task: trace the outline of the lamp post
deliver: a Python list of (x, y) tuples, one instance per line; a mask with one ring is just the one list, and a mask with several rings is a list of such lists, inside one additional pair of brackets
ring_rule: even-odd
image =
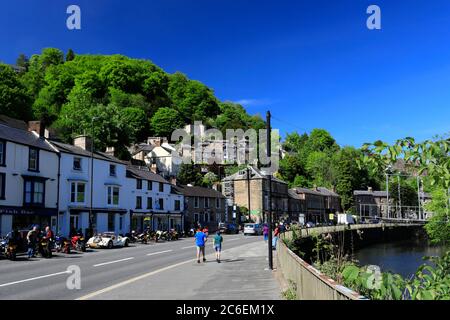
[(97, 117), (92, 117), (91, 122), (91, 140), (92, 138), (91, 145), (91, 162), (90, 183), (90, 202), (89, 223), (89, 228), (90, 236), (94, 235), (93, 234), (93, 191), (94, 193), (93, 186), (93, 181), (94, 161), (94, 146), (95, 142), (94, 127), (94, 121), (98, 119)]

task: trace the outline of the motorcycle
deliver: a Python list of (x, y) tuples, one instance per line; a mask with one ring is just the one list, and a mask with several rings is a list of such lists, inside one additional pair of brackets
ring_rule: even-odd
[(58, 252), (62, 252), (68, 254), (70, 254), (71, 248), (71, 243), (67, 238), (60, 236), (56, 236), (55, 243), (55, 251)]
[(174, 240), (179, 240), (179, 234), (176, 229), (171, 229), (168, 233), (169, 241)]
[(40, 239), (38, 242), (37, 246), (38, 246), (37, 250), (41, 255), (44, 258), (51, 258), (53, 254), (51, 249), (52, 247), (52, 242), (48, 239)]
[(137, 236), (137, 240), (144, 244), (147, 244), (149, 239), (149, 232), (145, 231)]
[(188, 231), (187, 235), (190, 237), (194, 237), (195, 235), (195, 230), (196, 229), (192, 228)]
[(86, 252), (86, 242), (84, 236), (80, 234), (76, 234), (78, 235), (74, 235), (71, 239), (71, 245), (73, 249), (77, 251)]
[(1, 248), (1, 252), (3, 252), (6, 258), (12, 261), (16, 260), (16, 257), (18, 249), (18, 245), (10, 240), (8, 239), (2, 239), (0, 243)]

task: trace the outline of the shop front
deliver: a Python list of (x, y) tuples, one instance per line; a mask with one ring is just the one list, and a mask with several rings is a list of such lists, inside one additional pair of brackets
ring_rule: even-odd
[(180, 213), (157, 213), (153, 214), (153, 226), (154, 230), (160, 230), (167, 231), (171, 229), (175, 229), (179, 232), (183, 231), (183, 215)]
[(41, 230), (48, 226), (50, 226), (55, 233), (57, 229), (57, 215), (58, 213), (56, 208), (34, 208), (10, 206), (0, 206), (0, 224), (1, 236), (4, 236), (14, 229), (23, 230), (30, 230), (34, 226), (38, 226)]
[(148, 229), (152, 229), (152, 213), (146, 212), (147, 213), (137, 212), (132, 212), (131, 215), (131, 230), (137, 232), (138, 234), (143, 232), (144, 230)]

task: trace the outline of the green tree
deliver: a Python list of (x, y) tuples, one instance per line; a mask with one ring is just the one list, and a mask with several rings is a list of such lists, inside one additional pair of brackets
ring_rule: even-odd
[(19, 72), (22, 74), (28, 71), (29, 65), (29, 61), (28, 57), (24, 54), (20, 54), (16, 61), (16, 65), (21, 68), (23, 68), (23, 71)]
[(181, 185), (186, 185), (190, 184), (196, 186), (201, 186), (203, 183), (203, 176), (202, 176), (200, 167), (197, 166), (192, 163), (190, 164), (185, 164), (183, 163), (180, 168), (177, 179)]
[(144, 141), (146, 137), (148, 137), (149, 128), (149, 124), (145, 113), (142, 109), (131, 107), (127, 108), (121, 109), (119, 111), (119, 121), (123, 124), (125, 132), (130, 142)]
[(181, 128), (184, 124), (180, 115), (178, 111), (174, 109), (168, 108), (160, 108), (153, 116), (150, 121), (151, 125), (151, 129), (155, 135), (165, 137), (171, 137), (172, 132), (176, 129)]
[(75, 54), (73, 50), (71, 49), (69, 49), (66, 55), (66, 62), (71, 61), (75, 59)]
[(203, 185), (210, 187), (212, 187), (214, 183), (219, 181), (218, 176), (212, 172), (209, 172), (205, 174), (203, 178)]
[(31, 120), (31, 100), (27, 93), (26, 89), (24, 87), (20, 82), (16, 73), (11, 67), (0, 63), (0, 113), (11, 117), (26, 120)]
[(432, 218), (428, 222), (425, 227), (428, 234), (433, 243), (438, 244), (446, 244), (450, 243), (450, 220), (448, 220), (449, 203), (449, 199), (447, 191), (441, 188), (436, 188), (432, 193), (432, 201), (426, 205), (426, 210), (433, 213)]

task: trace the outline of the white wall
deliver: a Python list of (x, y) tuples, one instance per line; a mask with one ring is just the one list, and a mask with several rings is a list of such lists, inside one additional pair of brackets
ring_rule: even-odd
[[(23, 175), (42, 177), (48, 178), (45, 182), (45, 207), (56, 209), (57, 207), (58, 168), (58, 154), (44, 150), (39, 150), (39, 172), (29, 171), (28, 166), (29, 147), (27, 146), (7, 141), (6, 146), (6, 156), (5, 167), (0, 167), (0, 172), (5, 174), (5, 200), (0, 200), (0, 206), (7, 206), (22, 207), (24, 204), (24, 182)], [(0, 215), (1, 222), (1, 235), (3, 236), (12, 230), (12, 215)]]

